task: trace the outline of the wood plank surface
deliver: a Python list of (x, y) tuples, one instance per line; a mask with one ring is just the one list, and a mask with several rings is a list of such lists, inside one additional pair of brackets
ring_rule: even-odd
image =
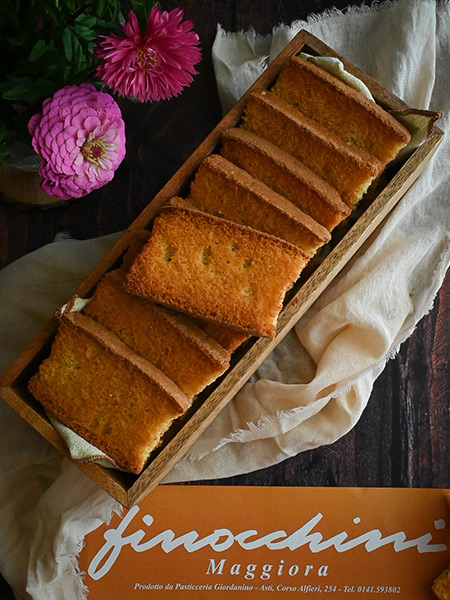
[[(82, 199), (51, 209), (24, 209), (13, 203), (0, 201), (0, 268), (51, 241), (58, 232), (67, 231), (75, 238), (86, 239), (126, 229), (215, 126), (222, 116), (213, 73), (211, 50), (218, 22), (229, 31), (244, 30), (253, 27), (257, 33), (266, 34), (278, 23), (289, 23), (334, 6), (342, 10), (349, 5), (362, 5), (362, 1), (356, 2), (320, 0), (239, 0), (169, 0), (160, 4), (167, 10), (180, 6), (194, 23), (201, 40), (203, 59), (193, 85), (177, 98), (150, 105), (141, 105), (120, 101), (127, 128), (127, 156), (110, 184)], [(345, 436), (332, 445), (303, 453), (272, 467), (244, 475), (206, 482), (212, 485), (376, 486), (411, 487), (450, 487), (450, 367), (450, 276), (447, 276), (432, 310), (419, 324), (412, 336), (403, 344), (397, 356), (389, 362), (375, 383), (369, 403), (357, 425)], [(6, 586), (0, 582), (0, 597), (7, 599), (13, 597)]]

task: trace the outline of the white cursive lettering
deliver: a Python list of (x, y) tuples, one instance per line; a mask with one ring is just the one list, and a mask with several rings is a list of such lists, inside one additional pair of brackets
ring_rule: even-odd
[[(145, 552), (159, 545), (165, 553), (171, 553), (175, 548), (182, 547), (189, 553), (208, 547), (217, 552), (224, 552), (236, 544), (245, 550), (250, 551), (264, 546), (269, 550), (295, 550), (306, 545), (313, 554), (331, 548), (341, 553), (363, 545), (367, 552), (372, 552), (380, 548), (392, 544), (393, 551), (398, 552), (415, 547), (418, 553), (443, 552), (447, 550), (446, 544), (432, 544), (432, 534), (428, 533), (408, 541), (406, 534), (400, 531), (384, 537), (381, 531), (376, 528), (351, 539), (345, 530), (327, 539), (318, 531), (313, 531), (324, 516), (319, 512), (289, 536), (283, 529), (259, 537), (258, 530), (250, 529), (235, 534), (226, 528), (219, 528), (202, 538), (194, 529), (178, 536), (171, 529), (167, 529), (144, 541), (147, 532), (140, 528), (126, 535), (126, 530), (130, 528), (140, 509), (137, 504), (126, 513), (117, 528), (108, 529), (104, 534), (105, 542), (92, 560), (88, 568), (88, 575), (96, 581), (106, 575), (115, 563), (124, 547), (129, 546), (136, 552)], [(142, 517), (142, 523), (148, 527), (154, 526), (154, 518), (147, 514)], [(217, 565), (213, 562), (210, 569), (223, 569), (223, 562)], [(445, 522), (441, 519), (435, 527), (441, 529), (445, 528)], [(355, 517), (354, 522), (359, 523), (360, 519)], [(250, 570), (246, 578), (252, 578)], [(282, 569), (282, 563), (278, 569)]]

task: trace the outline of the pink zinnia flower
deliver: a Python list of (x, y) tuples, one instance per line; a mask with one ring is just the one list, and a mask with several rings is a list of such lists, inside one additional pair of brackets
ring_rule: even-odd
[(134, 12), (130, 11), (127, 24), (121, 23), (125, 38), (114, 34), (101, 37), (96, 54), (101, 60), (96, 73), (104, 83), (120, 95), (139, 99), (141, 102), (167, 99), (181, 93), (182, 89), (193, 81), (193, 75), (198, 73), (193, 66), (201, 60), (201, 53), (198, 47), (199, 41), (198, 35), (192, 31), (193, 23), (188, 20), (181, 23), (184, 12), (179, 9), (161, 12), (157, 7), (153, 7), (150, 12), (144, 34), (140, 30), (138, 20)]
[(63, 199), (79, 198), (104, 185), (112, 179), (115, 171), (125, 156), (125, 128), (119, 107), (109, 94), (97, 91), (92, 84), (84, 83), (78, 86), (74, 85), (67, 86), (57, 91), (54, 96), (45, 100), (42, 107), (42, 113), (34, 115), (27, 125), (32, 138), (32, 145), (36, 152), (43, 157), (38, 171), (44, 180), (41, 185), (45, 192)]

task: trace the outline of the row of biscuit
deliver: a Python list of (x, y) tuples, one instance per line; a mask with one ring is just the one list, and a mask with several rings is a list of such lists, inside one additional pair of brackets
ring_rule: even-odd
[(80, 314), (64, 313), (49, 356), (29, 382), (30, 392), (58, 419), (110, 456), (122, 468), (138, 474), (172, 422), (190, 407), (192, 399), (228, 369), (232, 351), (251, 335), (275, 337), (278, 317), (286, 294), (316, 251), (330, 241), (333, 229), (346, 218), (384, 168), (409, 141), (410, 133), (378, 105), (309, 61), (295, 56), (285, 65), (271, 89), (249, 94), (241, 124), (225, 132), (216, 153), (205, 158), (197, 169), (186, 197), (171, 198), (155, 219), (143, 247), (123, 268), (107, 273), (97, 287), (93, 297)]

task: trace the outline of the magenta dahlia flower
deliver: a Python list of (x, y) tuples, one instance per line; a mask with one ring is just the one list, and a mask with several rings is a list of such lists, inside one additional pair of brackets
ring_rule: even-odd
[(144, 34), (140, 30), (138, 20), (134, 12), (130, 11), (127, 24), (121, 24), (125, 37), (114, 34), (101, 37), (95, 54), (101, 61), (96, 72), (102, 82), (120, 95), (135, 98), (142, 102), (166, 99), (180, 94), (184, 87), (189, 86), (197, 72), (194, 67), (201, 59), (198, 36), (192, 29), (193, 25), (190, 20), (182, 21), (184, 12), (180, 9), (175, 9), (170, 12), (160, 10), (154, 6), (150, 12)]
[(54, 96), (45, 100), (42, 107), (42, 113), (33, 116), (28, 123), (28, 128), (31, 135), (33, 148), (43, 158), (38, 171), (44, 180), (41, 185), (45, 192), (63, 199), (79, 198), (104, 185), (112, 179), (115, 171), (125, 156), (125, 128), (119, 107), (109, 94), (97, 91), (92, 84), (84, 83), (78, 86), (74, 85), (67, 86), (57, 91)]

